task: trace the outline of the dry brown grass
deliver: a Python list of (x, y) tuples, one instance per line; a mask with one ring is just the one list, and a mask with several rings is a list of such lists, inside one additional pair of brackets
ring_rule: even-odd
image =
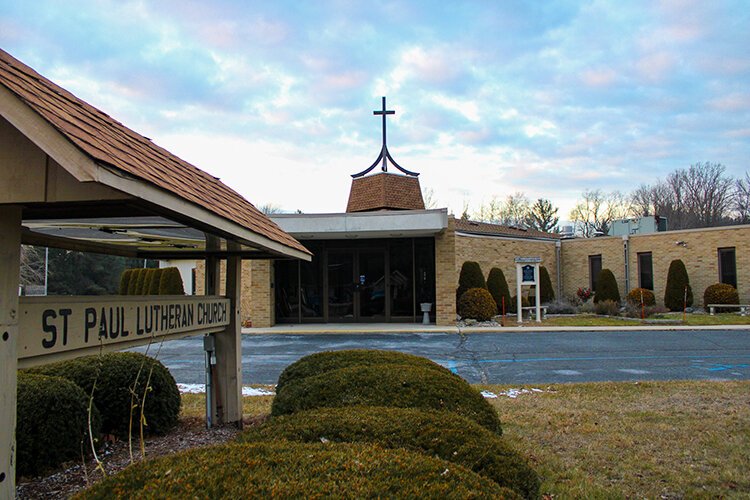
[[(542, 388), (551, 392), (522, 395), (515, 399), (501, 397), (491, 401), (501, 415), (505, 438), (532, 460), (543, 480), (542, 491), (558, 498), (642, 498), (674, 498), (750, 496), (750, 381), (736, 382), (657, 382), (565, 384)], [(481, 386), (484, 390), (501, 391), (508, 388), (500, 386)]]

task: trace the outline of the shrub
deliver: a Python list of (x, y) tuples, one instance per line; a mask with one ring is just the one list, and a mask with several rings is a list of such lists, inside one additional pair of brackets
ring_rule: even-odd
[(499, 313), (502, 314), (503, 310), (503, 297), (505, 304), (505, 312), (509, 311), (511, 297), (508, 285), (505, 277), (501, 269), (494, 267), (490, 271), (487, 280), (487, 288), (495, 301)]
[(644, 306), (655, 306), (656, 303), (654, 294), (651, 290), (643, 288), (635, 288), (629, 292), (627, 296), (627, 302), (632, 305), (636, 306), (640, 306), (642, 301)]
[[(690, 307), (693, 303), (693, 294), (689, 282), (688, 274), (684, 264), (681, 260), (677, 259), (672, 261), (669, 267), (664, 298), (664, 304), (670, 311), (682, 311), (684, 306)], [(687, 286), (687, 299), (685, 302), (685, 290)]]
[(121, 295), (128, 295), (128, 291), (129, 285), (135, 270), (133, 269), (126, 269), (121, 273), (120, 282), (118, 293)]
[[(88, 431), (88, 410), (89, 398), (80, 387), (66, 379), (23, 372), (19, 372), (17, 394), (16, 461), (16, 472), (18, 476), (33, 475), (72, 459), (80, 458), (83, 451), (87, 449), (89, 444)], [(100, 423), (100, 417), (97, 408), (92, 407), (92, 428), (94, 437), (98, 438)]]
[(540, 296), (540, 300), (542, 304), (547, 304), (555, 300), (555, 296), (550, 277), (548, 272), (545, 266), (540, 266), (539, 275)]
[(619, 316), (619, 303), (609, 300), (605, 301), (595, 302), (594, 305), (594, 312), (598, 315)]
[(159, 293), (160, 280), (163, 273), (162, 269), (153, 268), (148, 270), (147, 279), (147, 288), (145, 293), (148, 295), (158, 295)]
[(468, 290), (472, 288), (487, 288), (487, 284), (479, 264), (473, 261), (466, 261), (462, 266), (459, 277), (459, 285), (456, 292), (456, 300), (458, 301), (463, 294)]
[(594, 303), (597, 303), (605, 301), (612, 301), (616, 303), (620, 303), (620, 299), (619, 289), (615, 277), (611, 270), (605, 268), (600, 271), (596, 281), (596, 291), (594, 295)]
[(270, 419), (260, 427), (251, 428), (238, 437), (240, 442), (273, 441), (283, 439), (299, 442), (319, 442), (323, 439), (335, 442), (354, 442), (375, 444), (387, 448), (403, 448), (433, 456), (459, 464), (504, 486), (514, 490), (527, 498), (539, 498), (539, 478), (524, 459), (496, 435), (471, 420), (449, 412), (403, 408), (369, 407), (329, 408), (312, 410)]
[(136, 407), (133, 411), (132, 432), (138, 432), (141, 406), (147, 381), (150, 377), (144, 409), (145, 421), (145, 432), (160, 435), (176, 426), (180, 405), (180, 395), (172, 375), (160, 362), (143, 354), (131, 352), (116, 352), (97, 356), (87, 356), (31, 369), (31, 371), (46, 375), (63, 377), (73, 382), (83, 389), (86, 394), (91, 394), (95, 383), (94, 402), (102, 415), (102, 432), (126, 437), (130, 428), (131, 389), (137, 380), (134, 391), (137, 396)]
[(493, 431), (501, 433), (500, 421), (494, 409), (481, 394), (460, 377), (441, 374), (437, 370), (411, 365), (385, 365), (355, 366), (331, 371), (286, 384), (276, 395), (272, 404), (271, 414), (275, 416), (289, 414), (305, 410), (330, 407), (369, 406), (383, 406), (405, 408), (420, 408), (452, 411), (471, 419)]
[[(515, 295), (511, 297), (511, 305), (509, 309), (510, 313), (515, 314), (517, 314), (517, 296)], [(522, 307), (527, 307), (531, 305), (529, 298), (525, 296), (522, 296)]]
[(576, 314), (577, 311), (575, 306), (568, 300), (557, 300), (548, 304), (547, 307), (548, 307), (547, 312), (549, 314)]
[(475, 319), (479, 321), (487, 321), (497, 314), (497, 307), (495, 301), (489, 291), (484, 288), (469, 288), (460, 298), (458, 304), (458, 314), (463, 318), (468, 318)]
[(84, 499), (133, 498), (220, 498), (425, 498), (520, 498), (517, 494), (499, 486), (494, 482), (464, 468), (440, 459), (400, 449), (383, 449), (372, 445), (339, 443), (315, 444), (286, 442), (264, 443), (226, 444), (189, 450), (184, 452), (134, 464), (118, 474), (105, 479), (79, 496)]
[(162, 268), (159, 286), (159, 295), (185, 295), (182, 279), (179, 272), (179, 270), (175, 267)]
[[(739, 304), (739, 298), (738, 291), (732, 286), (728, 284), (718, 283), (708, 286), (704, 292), (703, 302), (705, 309), (710, 304)], [(731, 312), (737, 309), (723, 308), (719, 312)]]
[(138, 295), (138, 286), (139, 280), (141, 275), (145, 270), (141, 268), (131, 269), (131, 274), (130, 279), (128, 284), (127, 295)]
[(390, 365), (395, 364), (411, 365), (436, 370), (445, 375), (459, 377), (442, 366), (426, 358), (396, 351), (370, 350), (359, 349), (355, 350), (327, 351), (312, 354), (304, 357), (286, 367), (279, 377), (276, 389), (278, 394), (288, 383), (342, 368), (354, 366), (370, 366), (386, 364)]

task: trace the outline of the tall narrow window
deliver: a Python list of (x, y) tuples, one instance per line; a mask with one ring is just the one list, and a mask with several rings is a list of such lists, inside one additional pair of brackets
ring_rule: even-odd
[(719, 248), (718, 251), (719, 277), (720, 283), (729, 284), (736, 288), (737, 288), (737, 279), (736, 266), (735, 247), (730, 247), (728, 248)]
[(590, 289), (595, 292), (596, 290), (596, 281), (598, 276), (602, 269), (602, 258), (601, 254), (597, 255), (589, 255), (589, 267)]
[(639, 287), (651, 290), (654, 290), (653, 281), (652, 253), (651, 252), (637, 253), (638, 263)]

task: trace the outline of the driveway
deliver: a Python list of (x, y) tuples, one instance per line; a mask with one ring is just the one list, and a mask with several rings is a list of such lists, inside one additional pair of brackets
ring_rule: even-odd
[[(503, 384), (533, 384), (594, 381), (625, 381), (682, 379), (703, 380), (729, 380), (750, 379), (750, 330), (675, 330), (655, 331), (614, 330), (610, 331), (542, 331), (458, 334), (454, 333), (419, 333), (289, 334), (243, 335), (243, 384), (274, 384), (284, 368), (301, 357), (317, 351), (361, 348), (395, 350), (427, 357), (454, 371), (472, 383)], [(178, 383), (204, 383), (204, 356), (201, 336), (164, 343), (158, 357), (171, 371)]]

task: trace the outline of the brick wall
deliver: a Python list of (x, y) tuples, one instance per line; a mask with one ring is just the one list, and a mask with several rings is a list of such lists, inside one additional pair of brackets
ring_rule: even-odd
[(436, 287), (436, 324), (444, 326), (455, 325), (456, 317), (456, 303), (455, 292), (457, 285), (458, 275), (456, 269), (456, 250), (455, 221), (454, 217), (448, 217), (448, 226), (442, 233), (435, 236), (435, 265)]
[[(686, 267), (697, 306), (702, 306), (702, 295), (707, 286), (719, 282), (718, 248), (735, 247), (738, 292), (742, 303), (750, 303), (750, 226), (731, 226), (731, 227), (662, 232), (629, 237), (629, 276), (631, 289), (639, 286), (637, 253), (652, 252), (654, 291), (658, 304), (662, 304), (669, 265), (672, 260), (681, 259)], [(623, 242), (622, 237), (603, 237), (592, 239), (564, 240), (562, 244), (562, 262), (564, 295), (573, 296), (578, 287), (589, 285), (588, 255), (602, 254), (602, 267), (611, 269), (616, 277), (622, 296), (626, 295)]]
[(459, 234), (456, 238), (456, 279), (453, 292), (455, 302), (455, 289), (458, 285), (458, 278), (461, 267), (465, 261), (474, 261), (478, 262), (486, 278), (491, 268), (498, 267), (503, 271), (510, 290), (511, 296), (516, 295), (516, 270), (515, 257), (542, 257), (541, 265), (545, 267), (549, 273), (555, 295), (557, 295), (557, 276), (556, 241), (523, 240), (518, 238), (486, 236), (463, 235)]

